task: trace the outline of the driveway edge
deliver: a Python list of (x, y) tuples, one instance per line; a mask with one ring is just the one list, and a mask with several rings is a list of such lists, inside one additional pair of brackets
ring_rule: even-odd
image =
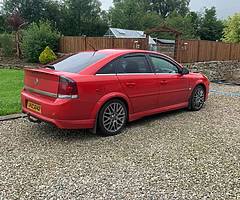
[(0, 116), (0, 122), (3, 121), (15, 120), (16, 119), (23, 118), (27, 117), (27, 115), (22, 113), (20, 114), (15, 114), (3, 116)]

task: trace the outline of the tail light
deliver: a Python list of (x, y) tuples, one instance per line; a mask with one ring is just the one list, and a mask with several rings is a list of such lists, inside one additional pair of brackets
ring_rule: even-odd
[(78, 90), (76, 82), (71, 79), (64, 77), (65, 76), (60, 76), (59, 83), (58, 94), (58, 98), (65, 99), (75, 99), (79, 97), (78, 94)]

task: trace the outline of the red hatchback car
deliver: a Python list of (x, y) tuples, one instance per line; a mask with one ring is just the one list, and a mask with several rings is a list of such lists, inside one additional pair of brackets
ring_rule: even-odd
[(25, 85), (21, 95), (23, 112), (28, 114), (30, 121), (43, 121), (51, 123), (62, 129), (92, 129), (103, 135), (108, 136), (118, 134), (125, 126), (127, 122), (136, 120), (145, 116), (177, 109), (186, 108), (196, 111), (201, 109), (208, 97), (209, 87), (209, 81), (204, 75), (197, 73), (191, 73), (181, 65), (172, 59), (159, 53), (155, 52), (140, 50), (100, 50), (95, 52), (80, 52), (69, 57), (50, 66), (38, 69), (25, 69)]

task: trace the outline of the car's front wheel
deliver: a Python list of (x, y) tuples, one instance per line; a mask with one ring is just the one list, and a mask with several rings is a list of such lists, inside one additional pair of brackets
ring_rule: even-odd
[(199, 111), (203, 106), (205, 102), (205, 89), (202, 87), (204, 86), (198, 85), (193, 91), (190, 101), (189, 109), (193, 111)]
[(112, 136), (120, 133), (125, 126), (126, 126), (127, 118), (127, 109), (125, 105), (121, 100), (115, 99), (106, 103), (101, 109), (99, 113), (98, 122), (98, 133), (103, 136)]

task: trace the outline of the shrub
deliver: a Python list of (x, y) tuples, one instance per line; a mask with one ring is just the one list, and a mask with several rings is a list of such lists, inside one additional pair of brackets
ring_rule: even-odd
[(4, 56), (12, 56), (14, 52), (14, 42), (13, 35), (6, 33), (2, 34), (0, 36), (0, 47), (2, 48), (2, 52)]
[(52, 62), (57, 59), (57, 57), (50, 47), (48, 45), (41, 54), (40, 53), (39, 60), (41, 64), (46, 64)]
[(41, 21), (37, 24), (38, 23), (32, 23), (27, 29), (23, 31), (22, 44), (21, 44), (23, 55), (28, 61), (33, 62), (38, 62), (40, 54), (44, 50), (46, 46), (48, 46), (55, 51), (57, 50), (58, 42), (60, 35), (57, 31), (53, 29), (50, 23), (51, 22), (46, 21), (46, 22)]

